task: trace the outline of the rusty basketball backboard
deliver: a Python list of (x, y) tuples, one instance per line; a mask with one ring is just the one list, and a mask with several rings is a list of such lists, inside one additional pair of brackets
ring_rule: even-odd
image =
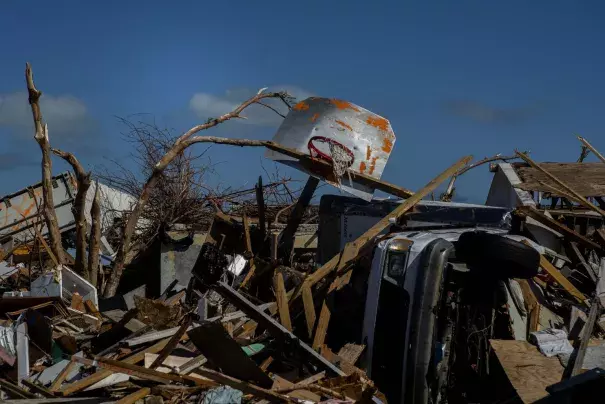
[[(272, 140), (281, 145), (315, 157), (330, 157), (330, 145), (336, 144), (346, 152), (350, 171), (372, 177), (379, 180), (393, 148), (396, 138), (388, 120), (350, 102), (334, 99), (311, 97), (296, 104), (285, 118)], [(290, 166), (323, 180), (351, 194), (368, 201), (372, 199), (374, 189), (349, 178), (347, 174), (341, 177), (341, 184), (321, 176), (316, 172), (311, 172), (300, 164), (298, 160), (275, 151), (267, 150), (266, 157)]]

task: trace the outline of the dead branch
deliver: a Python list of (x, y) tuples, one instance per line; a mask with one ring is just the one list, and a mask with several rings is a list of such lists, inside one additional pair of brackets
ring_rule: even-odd
[(178, 138), (171, 148), (164, 154), (154, 166), (152, 172), (143, 186), (137, 202), (129, 216), (124, 229), (111, 276), (106, 286), (104, 296), (109, 297), (115, 296), (126, 261), (135, 229), (154, 188), (160, 179), (165, 169), (188, 147), (192, 144), (205, 142), (243, 146), (263, 146), (268, 142), (249, 140), (229, 139), (212, 137), (192, 136), (201, 131), (209, 129), (233, 118), (242, 118), (241, 114), (247, 107), (264, 99), (277, 98), (284, 100), (288, 95), (284, 93), (264, 93), (262, 88), (255, 96), (244, 102), (232, 111), (217, 118), (211, 119), (205, 124), (194, 126)]
[(512, 156), (503, 156), (500, 154), (490, 157), (485, 157), (485, 158), (460, 169), (456, 174), (451, 177), (450, 181), (446, 190), (440, 197), (441, 201), (447, 202), (451, 201), (455, 190), (454, 185), (457, 178), (472, 169), (481, 165), (485, 164), (489, 162), (498, 161), (504, 161), (504, 162), (518, 158), (516, 155)]
[(95, 185), (95, 193), (91, 208), (91, 225), (88, 260), (88, 267), (87, 271), (89, 275), (90, 282), (95, 286), (97, 286), (99, 267), (100, 263), (99, 262), (100, 240), (101, 234), (101, 218), (99, 190), (98, 180)]
[(91, 173), (85, 171), (83, 167), (73, 154), (59, 150), (51, 147), (52, 152), (63, 159), (70, 164), (75, 174), (77, 183), (77, 191), (74, 204), (74, 214), (76, 225), (76, 253), (74, 269), (77, 273), (82, 274), (88, 280), (92, 280), (86, 264), (87, 227), (85, 212), (86, 196), (91, 184)]
[(61, 236), (55, 211), (52, 190), (52, 163), (50, 155), (51, 151), (48, 134), (48, 126), (43, 121), (39, 104), (39, 100), (42, 94), (35, 86), (33, 78), (33, 73), (30, 64), (26, 62), (26, 69), (25, 73), (28, 92), (28, 100), (31, 107), (33, 119), (35, 127), (35, 133), (34, 137), (40, 147), (42, 154), (42, 180), (44, 208), (43, 213), (44, 218), (49, 234), (50, 247), (59, 264), (65, 263), (64, 251), (61, 242)]

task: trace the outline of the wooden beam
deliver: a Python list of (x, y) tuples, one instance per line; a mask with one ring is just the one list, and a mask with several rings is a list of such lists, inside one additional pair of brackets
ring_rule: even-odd
[(25, 390), (18, 386), (12, 383), (7, 380), (0, 378), (0, 388), (10, 397), (17, 399), (35, 399), (36, 395), (30, 392)]
[[(69, 384), (62, 387), (59, 391), (63, 396), (66, 396), (80, 391), (98, 382), (111, 375), (111, 371), (105, 369), (101, 369), (85, 378)], [(169, 340), (168, 338), (155, 344), (150, 347), (122, 360), (122, 363), (136, 364), (144, 359), (146, 353), (158, 353), (165, 347)]]
[(56, 396), (50, 391), (44, 387), (40, 385), (26, 379), (24, 379), (20, 382), (25, 386), (33, 393), (37, 393), (41, 395), (46, 398), (55, 398)]
[(576, 136), (584, 145), (587, 148), (602, 162), (605, 163), (605, 157), (584, 138), (580, 136)]
[(163, 363), (165, 359), (169, 356), (176, 347), (180, 340), (183, 336), (192, 323), (192, 316), (187, 316), (187, 319), (181, 325), (177, 331), (170, 339), (166, 345), (161, 351), (155, 361), (151, 364), (150, 369), (155, 369)]
[(316, 314), (313, 297), (311, 289), (308, 285), (302, 284), (302, 296), (306, 321), (308, 334), (311, 339), (313, 336), (313, 332), (316, 319)]
[(329, 323), (331, 317), (331, 313), (325, 300), (324, 301), (321, 310), (312, 346), (314, 350), (319, 350), (324, 344), (325, 339)]
[(281, 393), (288, 393), (295, 390), (304, 388), (321, 380), (326, 377), (325, 371), (313, 375), (305, 379), (286, 387), (279, 388), (274, 391)]
[(278, 270), (276, 270), (273, 280), (274, 288), (278, 310), (279, 315), (281, 324), (289, 331), (292, 332), (292, 327), (289, 309), (288, 304), (288, 300), (285, 288), (284, 281), (282, 273)]
[(518, 209), (514, 212), (522, 216), (528, 216), (535, 220), (559, 233), (561, 233), (565, 236), (569, 237), (572, 241), (575, 241), (587, 248), (596, 250), (602, 252), (604, 247), (598, 244), (584, 236), (583, 236), (559, 222), (547, 216), (533, 207), (528, 206), (518, 207)]
[(574, 200), (581, 204), (587, 208), (592, 210), (596, 212), (605, 217), (605, 212), (595, 205), (586, 200), (583, 196), (574, 190), (558, 178), (543, 168), (535, 162), (524, 153), (516, 151), (516, 154), (527, 163), (531, 166), (545, 175), (559, 187), (568, 194), (574, 197)]
[(73, 369), (77, 364), (76, 362), (70, 361), (63, 369), (55, 379), (50, 386), (49, 389), (50, 392), (55, 392), (59, 390), (62, 384), (66, 378)]
[(106, 358), (102, 358), (96, 361), (87, 358), (72, 356), (73, 360), (88, 366), (96, 366), (113, 373), (122, 373), (134, 376), (140, 378), (160, 383), (167, 383), (176, 382), (184, 384), (190, 384), (203, 386), (216, 387), (215, 383), (202, 379), (190, 376), (159, 372), (159, 371), (128, 363), (124, 361), (119, 361)]
[(529, 338), (531, 332), (538, 331), (539, 323), (539, 315), (541, 306), (538, 301), (527, 279), (514, 279), (517, 281), (521, 288), (524, 301), (528, 314), (527, 327), (527, 331), (526, 338)]
[[(436, 177), (427, 184), (419, 191), (410, 196), (392, 212), (382, 219), (354, 241), (346, 245), (342, 253), (336, 255), (325, 264), (312, 274), (307, 277), (304, 281), (310, 288), (337, 268), (343, 268), (353, 262), (359, 251), (371, 243), (374, 239), (378, 235), (391, 225), (391, 221), (398, 221), (402, 216), (416, 205), (423, 198), (428, 195), (433, 191), (444, 181), (453, 175), (472, 160), (472, 156), (466, 156), (458, 161)], [(295, 292), (291, 291), (291, 302), (300, 296), (302, 288)]]
[[(243, 217), (243, 223), (246, 246), (246, 248), (252, 255), (252, 244), (251, 239), (248, 219), (244, 210)], [(243, 289), (247, 284), (253, 277), (255, 273), (256, 267), (254, 262), (254, 258), (249, 259), (249, 269), (244, 279), (239, 286), (238, 289)], [(259, 177), (260, 183), (262, 187), (262, 179)], [(261, 220), (259, 217), (259, 224)], [(262, 188), (261, 190), (261, 196), (262, 194)], [(264, 211), (263, 214), (264, 217)]]
[(137, 401), (142, 399), (149, 395), (151, 391), (151, 389), (147, 387), (144, 387), (130, 394), (115, 402), (115, 404), (133, 404)]
[[(550, 276), (572, 297), (580, 304), (586, 304), (586, 296), (584, 295), (562, 274), (560, 272), (547, 258), (540, 254), (540, 267)], [(523, 242), (527, 245), (531, 246), (532, 245), (525, 240)]]

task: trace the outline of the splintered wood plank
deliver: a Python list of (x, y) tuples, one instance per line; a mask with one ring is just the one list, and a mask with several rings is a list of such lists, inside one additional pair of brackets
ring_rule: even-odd
[(116, 400), (116, 404), (133, 404), (137, 401), (144, 398), (145, 397), (150, 394), (151, 390), (150, 388), (146, 387), (140, 389), (139, 390), (128, 395), (117, 401)]
[[(525, 154), (517, 151), (516, 154), (527, 163), (547, 177), (551, 181), (557, 185), (561, 190), (573, 196), (576, 201), (585, 207), (594, 211), (605, 217), (605, 211), (602, 210), (595, 205), (586, 200), (580, 193), (573, 189), (563, 181), (535, 162), (531, 158)], [(577, 178), (576, 180), (572, 182), (577, 182)]]
[(326, 301), (323, 302), (314, 338), (312, 348), (318, 351), (324, 344), (325, 339), (329, 323), (331, 317), (331, 313), (328, 307)]
[(528, 314), (528, 331), (526, 336), (529, 337), (529, 333), (533, 332), (538, 331), (540, 310), (541, 305), (539, 304), (535, 295), (532, 290), (528, 280), (524, 279), (515, 279), (518, 283), (522, 291), (524, 301)]
[[(472, 156), (466, 156), (451, 166), (428, 183), (422, 189), (410, 196), (392, 212), (387, 215), (354, 241), (345, 246), (345, 254), (337, 254), (320, 268), (306, 278), (304, 282), (310, 287), (314, 285), (325, 277), (337, 268), (341, 269), (353, 262), (357, 256), (358, 252), (373, 242), (375, 238), (391, 225), (392, 220), (396, 221), (407, 212), (411, 209), (426, 196), (436, 189), (442, 182), (453, 175), (472, 160)], [(291, 292), (291, 301), (301, 296), (301, 289)]]
[(282, 273), (280, 271), (276, 271), (273, 280), (276, 299), (280, 320), (281, 324), (289, 331), (292, 331), (292, 327), (289, 309), (288, 304), (288, 300), (286, 292)]
[(365, 345), (354, 344), (352, 343), (348, 343), (340, 349), (337, 355), (353, 365), (357, 362), (362, 353), (365, 348)]
[(316, 314), (313, 297), (311, 289), (308, 285), (302, 284), (302, 296), (306, 321), (308, 333), (310, 338), (313, 337), (313, 331), (316, 319)]
[[(580, 304), (585, 304), (586, 300), (586, 296), (584, 295), (562, 274), (560, 272), (553, 264), (549, 262), (547, 258), (540, 254), (540, 267), (547, 273), (571, 296)], [(525, 239), (523, 242), (528, 245), (530, 245)]]
[(525, 341), (515, 340), (490, 340), (490, 343), (509, 380), (519, 396), (524, 403), (532, 403), (549, 395), (545, 388), (551, 385), (560, 382), (563, 374), (563, 367), (556, 356), (549, 358), (540, 353), (536, 347)]

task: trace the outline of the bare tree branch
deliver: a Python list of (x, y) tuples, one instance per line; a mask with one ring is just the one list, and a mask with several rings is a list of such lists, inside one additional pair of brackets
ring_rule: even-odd
[(48, 134), (48, 127), (43, 121), (39, 104), (39, 100), (42, 94), (35, 86), (33, 78), (33, 73), (30, 64), (26, 62), (26, 68), (25, 73), (28, 92), (28, 100), (31, 107), (33, 119), (35, 127), (35, 133), (34, 137), (40, 147), (42, 154), (42, 180), (44, 208), (43, 214), (49, 235), (50, 247), (59, 264), (65, 263), (64, 251), (61, 242), (61, 236), (55, 211), (52, 190), (52, 163), (50, 155), (50, 146)]
[(58, 149), (52, 148), (52, 152), (63, 159), (70, 164), (75, 174), (77, 183), (77, 191), (74, 204), (74, 216), (76, 224), (76, 253), (74, 269), (77, 273), (82, 274), (87, 280), (92, 281), (86, 265), (87, 228), (85, 212), (86, 196), (91, 184), (91, 173), (85, 171), (83, 167), (72, 153), (65, 152)]
[(183, 153), (186, 148), (192, 144), (206, 142), (244, 146), (263, 146), (267, 143), (262, 141), (238, 140), (212, 137), (192, 136), (201, 131), (209, 129), (233, 118), (241, 118), (241, 114), (247, 107), (264, 99), (278, 98), (285, 102), (288, 96), (284, 93), (264, 93), (262, 89), (253, 97), (245, 101), (232, 111), (217, 118), (211, 119), (205, 124), (194, 126), (178, 138), (153, 167), (152, 172), (147, 179), (132, 211), (129, 216), (123, 231), (112, 273), (104, 292), (105, 297), (114, 297), (118, 287), (131, 245), (133, 235), (140, 217), (152, 194), (153, 189), (160, 180), (163, 173), (175, 159)]

